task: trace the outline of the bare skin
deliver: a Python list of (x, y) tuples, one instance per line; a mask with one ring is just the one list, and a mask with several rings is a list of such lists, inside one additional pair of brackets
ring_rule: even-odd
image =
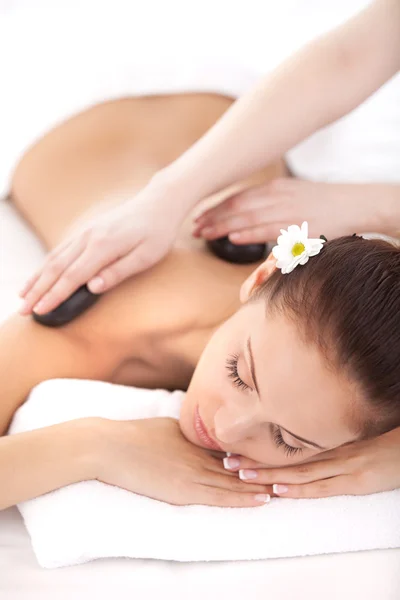
[[(140, 387), (187, 388), (201, 352), (215, 329), (238, 309), (240, 285), (257, 265), (243, 266), (229, 264), (210, 254), (201, 241), (193, 239), (189, 220), (181, 230), (174, 249), (164, 260), (153, 268), (125, 282), (101, 298), (95, 307), (74, 322), (57, 331), (45, 329), (28, 318), (15, 315), (0, 327), (0, 340), (7, 338), (8, 344), (0, 343), (0, 364), (12, 375), (2, 384), (4, 401), (0, 408), (0, 433), (4, 433), (13, 414), (35, 384), (55, 376), (92, 378)], [(230, 99), (215, 95), (191, 94), (166, 97), (125, 99), (95, 107), (63, 124), (51, 132), (28, 151), (15, 170), (11, 193), (12, 200), (49, 250), (61, 241), (68, 231), (79, 225), (95, 213), (138, 192), (158, 170), (173, 160), (205, 132), (231, 104)], [(239, 184), (236, 190), (283, 174), (283, 164), (278, 164)], [(210, 205), (232, 192), (232, 188), (209, 200)], [(20, 364), (26, 362), (30, 365), (21, 377)]]
[[(264, 323), (262, 306), (250, 305), (239, 311), (239, 289), (257, 264), (244, 267), (228, 264), (207, 253), (203, 242), (190, 237), (190, 219), (183, 228), (172, 252), (159, 265), (125, 282), (103, 296), (95, 307), (64, 328), (51, 330), (17, 314), (0, 326), (0, 435), (4, 434), (15, 411), (38, 382), (58, 377), (96, 379), (142, 387), (189, 388), (179, 422), (167, 419), (121, 422), (82, 419), (34, 431), (0, 438), (0, 509), (80, 480), (96, 479), (171, 503), (201, 503), (222, 506), (258, 506), (265, 501), (253, 495), (272, 492), (271, 483), (304, 483), (304, 473), (311, 473), (311, 484), (292, 486), (294, 497), (307, 494), (315, 496), (360, 492), (358, 473), (354, 473), (354, 461), (346, 455), (339, 462), (333, 449), (333, 461), (313, 462), (313, 467), (293, 464), (301, 458), (313, 460), (318, 450), (299, 444), (299, 435), (330, 448), (356, 440), (351, 424), (346, 417), (354, 392), (350, 383), (332, 376), (312, 348), (304, 348), (288, 323)], [(137, 193), (158, 170), (171, 162), (209, 128), (232, 103), (219, 95), (190, 95), (122, 100), (93, 108), (55, 129), (29, 150), (16, 169), (12, 187), (12, 200), (50, 250), (73, 228), (81, 225), (90, 215)], [(225, 451), (243, 452), (241, 468), (287, 465), (288, 480), (283, 469), (264, 470), (256, 483), (240, 481), (236, 473), (223, 469), (221, 461), (205, 452), (193, 429), (193, 408), (200, 403), (200, 414)], [(276, 343), (284, 344), (279, 356), (286, 360), (286, 348), (296, 353), (297, 374), (289, 379), (270, 361), (270, 371), (261, 371), (266, 383), (275, 382), (274, 390), (264, 400), (264, 413), (253, 391), (245, 343), (251, 332), (258, 371), (259, 357), (275, 354)], [(362, 493), (382, 490), (382, 472), (386, 474), (385, 490), (394, 488), (398, 474), (397, 446), (398, 434), (395, 430), (393, 438), (377, 437), (383, 453), (371, 442), (370, 455), (375, 457), (378, 486), (369, 484)], [(238, 371), (249, 389), (235, 389), (225, 367), (226, 357), (239, 352)], [(284, 442), (303, 451), (286, 459), (282, 444), (276, 445), (270, 431), (275, 422), (298, 435), (283, 432)], [(236, 190), (283, 175), (281, 163), (237, 186)], [(345, 447), (359, 452), (363, 466), (369, 453), (356, 443)], [(232, 188), (205, 202), (212, 204), (234, 192)], [(177, 475), (173, 482), (164, 474), (172, 470)], [(320, 407), (320, 389), (324, 389), (323, 411)], [(343, 469), (352, 470), (351, 477), (342, 477)], [(159, 444), (165, 449), (160, 460)], [(365, 409), (360, 399), (359, 413)]]

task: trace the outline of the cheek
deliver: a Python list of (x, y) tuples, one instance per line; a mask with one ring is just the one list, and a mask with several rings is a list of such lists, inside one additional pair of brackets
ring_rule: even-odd
[(191, 441), (197, 440), (193, 430), (194, 409), (198, 404), (200, 412), (208, 421), (212, 420), (214, 414), (221, 402), (221, 391), (224, 387), (222, 379), (224, 374), (221, 368), (221, 358), (218, 358), (216, 353), (213, 348), (207, 348), (203, 353), (193, 375), (182, 405), (179, 422), (183, 434)]

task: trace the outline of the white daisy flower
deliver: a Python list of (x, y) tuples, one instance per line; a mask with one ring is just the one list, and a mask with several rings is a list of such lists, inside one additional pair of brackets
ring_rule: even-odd
[(277, 245), (273, 247), (272, 252), (277, 261), (276, 266), (281, 269), (282, 274), (290, 273), (298, 264), (303, 265), (308, 262), (310, 256), (318, 255), (326, 240), (322, 238), (308, 238), (308, 223), (303, 221), (301, 228), (297, 225), (290, 225), (287, 230), (280, 229), (281, 233), (277, 240)]

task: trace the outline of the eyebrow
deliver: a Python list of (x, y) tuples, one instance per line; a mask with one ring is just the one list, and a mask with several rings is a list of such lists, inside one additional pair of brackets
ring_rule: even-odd
[[(249, 337), (246, 344), (249, 353), (250, 363), (250, 369), (253, 382), (257, 392), (260, 397), (260, 394), (256, 375), (254, 359), (251, 344), (251, 338)], [(308, 440), (298, 435), (291, 432), (284, 427), (276, 425), (281, 429), (288, 433), (290, 435), (298, 440), (314, 447), (321, 450), (327, 450), (327, 448), (320, 445), (314, 442)]]

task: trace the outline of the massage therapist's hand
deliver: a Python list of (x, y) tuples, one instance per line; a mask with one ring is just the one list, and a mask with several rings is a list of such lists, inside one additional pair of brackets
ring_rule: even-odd
[(266, 468), (262, 465), (244, 457), (235, 455), (230, 458), (240, 460), (240, 465), (230, 470), (232, 472), (240, 471), (239, 476), (248, 475), (250, 470), (258, 474), (255, 478), (244, 480), (252, 483), (259, 482), (268, 485), (273, 485), (273, 491), (276, 495), (287, 498), (317, 498), (341, 495), (363, 495), (400, 488), (400, 427), (376, 438), (365, 441), (352, 443), (317, 455), (311, 459), (295, 465), (278, 468)]
[(172, 246), (179, 226), (185, 215), (184, 203), (173, 190), (165, 186), (151, 183), (134, 197), (104, 213), (80, 230), (76, 231), (49, 254), (44, 264), (34, 277), (28, 281), (21, 294), (25, 301), (21, 314), (29, 314), (33, 309), (40, 314), (47, 313), (66, 299), (80, 286), (87, 283), (90, 290), (94, 293), (101, 293), (113, 287), (128, 277), (147, 269), (163, 258)]
[(259, 484), (247, 484), (241, 481), (236, 474), (227, 472), (224, 468), (221, 460), (211, 455), (208, 451), (193, 444), (184, 437), (176, 420), (171, 418), (152, 418), (132, 421), (114, 421), (104, 420), (105, 432), (103, 439), (103, 450), (97, 479), (108, 484), (114, 485), (144, 496), (176, 505), (200, 504), (231, 507), (256, 507), (265, 503), (255, 499), (256, 494), (265, 494), (271, 491), (271, 487)]
[(317, 237), (322, 234), (329, 239), (348, 234), (376, 231), (393, 235), (400, 229), (400, 217), (396, 218), (400, 196), (400, 186), (380, 184), (335, 184), (311, 182), (289, 177), (276, 179), (264, 184), (256, 186), (227, 198), (217, 206), (206, 211), (196, 218), (195, 223), (194, 235), (210, 240), (228, 235), (234, 244), (263, 243), (277, 239), (281, 228), (286, 228), (288, 224), (308, 220), (311, 235)]

